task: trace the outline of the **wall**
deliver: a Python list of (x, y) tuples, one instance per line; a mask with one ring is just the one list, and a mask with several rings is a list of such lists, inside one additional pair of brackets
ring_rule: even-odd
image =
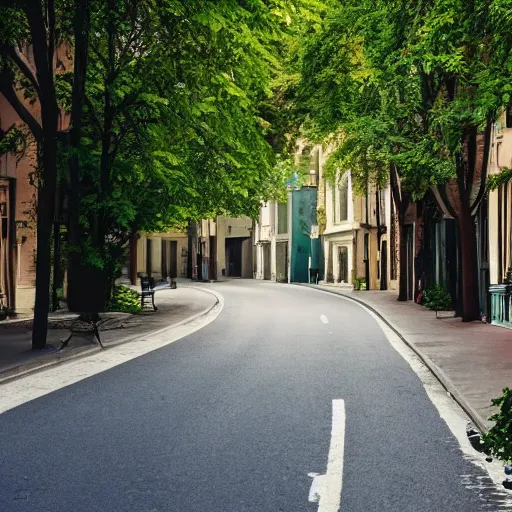
[[(510, 197), (510, 183), (507, 188), (508, 202), (508, 211), (505, 212), (503, 197), (497, 189), (489, 193), (488, 200), (489, 244), (489, 260), (490, 280), (491, 284), (498, 284), (506, 272), (510, 259), (510, 240), (512, 228), (512, 197)], [(489, 159), (488, 171), (490, 175), (499, 173), (502, 168), (512, 168), (512, 128), (505, 128), (504, 114), (502, 115), (493, 133), (493, 139)], [(505, 218), (507, 222), (507, 232), (504, 231)], [(499, 219), (500, 204), (503, 216)]]
[[(17, 312), (21, 314), (29, 314), (33, 310), (35, 298), (35, 269), (36, 229), (35, 214), (37, 189), (30, 182), (36, 167), (36, 145), (30, 135), (24, 155), (0, 155), (0, 186), (8, 186), (8, 180), (1, 180), (2, 176), (16, 179), (15, 219), (17, 224), (16, 233), (15, 248), (6, 246), (6, 250), (10, 250), (14, 269), (16, 296), (15, 303)], [(0, 129), (6, 131), (14, 124), (22, 126), (20, 119), (2, 95), (0, 93)], [(11, 198), (6, 197), (8, 202)]]
[[(252, 231), (253, 221), (247, 217), (237, 218), (232, 218), (220, 216), (216, 220), (217, 248), (216, 247), (217, 259), (217, 275), (219, 280), (226, 272), (226, 259), (225, 242), (226, 238), (246, 238), (250, 239)], [(252, 248), (249, 250), (244, 248), (242, 262), (242, 273), (248, 277), (253, 277), (252, 264)]]
[[(188, 239), (186, 233), (174, 232), (170, 232), (154, 234), (142, 234), (137, 242), (137, 273), (146, 274), (147, 262), (147, 246), (146, 242), (148, 238), (152, 240), (152, 276), (158, 279), (161, 277), (162, 267), (162, 240), (177, 242), (177, 261), (178, 277), (186, 277), (186, 265), (183, 264), (182, 256), (183, 250), (188, 251)], [(170, 260), (170, 255), (168, 254), (166, 259)]]

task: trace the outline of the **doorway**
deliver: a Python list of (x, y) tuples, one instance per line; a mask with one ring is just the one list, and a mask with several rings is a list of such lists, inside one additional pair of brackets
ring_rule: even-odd
[(177, 255), (178, 247), (178, 241), (169, 241), (169, 267), (168, 271), (170, 279), (174, 279), (178, 277), (178, 253)]
[(146, 240), (146, 273), (148, 277), (151, 277), (152, 273), (152, 240), (148, 238)]
[(226, 268), (226, 275), (229, 277), (242, 277), (242, 244), (245, 238), (229, 238), (225, 240)]
[(276, 278), (278, 282), (288, 282), (288, 241), (276, 243)]
[(216, 236), (210, 236), (209, 241), (209, 274), (211, 280), (217, 280), (216, 257)]
[(344, 246), (342, 247), (338, 247), (338, 276), (337, 283), (349, 283), (348, 276), (348, 248)]
[(263, 265), (264, 271), (263, 276), (264, 280), (270, 280), (271, 278), (271, 248), (270, 244), (266, 243), (268, 244), (263, 245)]
[(380, 266), (380, 290), (388, 290), (387, 275), (388, 256), (387, 241), (382, 241), (381, 251)]
[(413, 273), (414, 269), (414, 257), (415, 259), (414, 250), (414, 225), (405, 225), (406, 232), (406, 236), (407, 272), (407, 296), (408, 300), (413, 300), (414, 296), (414, 277)]

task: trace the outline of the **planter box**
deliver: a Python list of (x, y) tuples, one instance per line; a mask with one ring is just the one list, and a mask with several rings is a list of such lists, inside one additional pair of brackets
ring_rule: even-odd
[(508, 284), (502, 284), (500, 285), (491, 285), (489, 291), (491, 298), (491, 324), (512, 329), (512, 320), (511, 316), (512, 310), (512, 285)]

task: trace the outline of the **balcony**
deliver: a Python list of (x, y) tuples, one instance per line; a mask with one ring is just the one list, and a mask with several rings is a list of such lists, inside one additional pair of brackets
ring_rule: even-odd
[(500, 285), (491, 285), (489, 291), (491, 298), (491, 324), (512, 329), (512, 320), (511, 316), (512, 312), (512, 285), (508, 284), (502, 284)]
[(269, 243), (271, 240), (272, 231), (271, 226), (266, 225), (268, 226), (258, 226), (256, 233), (256, 242), (261, 243)]

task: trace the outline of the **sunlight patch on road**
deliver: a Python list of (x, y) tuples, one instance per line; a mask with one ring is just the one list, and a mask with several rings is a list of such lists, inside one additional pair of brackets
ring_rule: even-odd
[(108, 348), (92, 355), (60, 364), (41, 371), (1, 385), (0, 390), (0, 414), (23, 404), (107, 370), (170, 344), (201, 329), (216, 319), (223, 309), (224, 301), (223, 296), (210, 290), (217, 298), (217, 303), (205, 314), (201, 313), (189, 321), (153, 332), (125, 344)]

